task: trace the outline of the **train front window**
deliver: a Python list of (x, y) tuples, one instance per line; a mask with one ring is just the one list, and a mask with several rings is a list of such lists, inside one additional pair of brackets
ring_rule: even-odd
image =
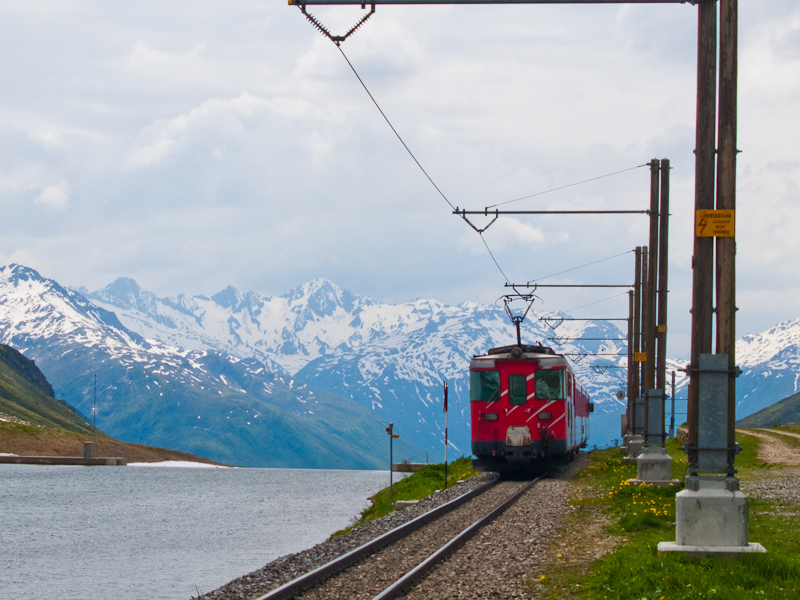
[(535, 395), (538, 400), (557, 400), (565, 398), (564, 389), (564, 370), (540, 369), (535, 373)]
[(509, 376), (509, 403), (512, 405), (524, 405), (527, 400), (527, 388), (526, 384), (527, 382), (525, 374), (513, 374)]
[(499, 371), (495, 370), (483, 370), (479, 371), (471, 371), (470, 376), (470, 397), (472, 401), (497, 401), (500, 397), (500, 378)]

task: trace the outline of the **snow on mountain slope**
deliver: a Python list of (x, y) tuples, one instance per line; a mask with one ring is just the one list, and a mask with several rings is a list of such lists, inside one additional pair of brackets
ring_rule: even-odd
[[(101, 309), (71, 295), (79, 309), (69, 328), (88, 318), (128, 327), (114, 326), (109, 338), (85, 330), (82, 339), (87, 343), (164, 352), (162, 345), (190, 355), (194, 351), (217, 353), (263, 363), (270, 372), (352, 399), (381, 419), (405, 428), (407, 437), (433, 450), (441, 442), (443, 422), (441, 417), (442, 381), (447, 380), (451, 391), (451, 441), (461, 452), (468, 453), (468, 406), (467, 373), (470, 356), (514, 341), (514, 331), (503, 308), (472, 303), (450, 306), (422, 298), (400, 304), (383, 303), (349, 293), (323, 278), (311, 281), (275, 298), (229, 287), (212, 296), (160, 298), (138, 286), (133, 280), (121, 278), (100, 291), (84, 294)], [(522, 327), (523, 342), (540, 342), (570, 356), (579, 379), (588, 387), (597, 408), (592, 420), (592, 442), (601, 444), (619, 436), (619, 415), (625, 404), (615, 398), (617, 391), (625, 389), (626, 365), (624, 334), (610, 322), (557, 321), (566, 315), (540, 314), (533, 311)], [(738, 362), (745, 373), (737, 380), (738, 416), (746, 415), (798, 391), (800, 352), (800, 320), (785, 322), (762, 334), (746, 336), (737, 343)], [(15, 292), (27, 297), (48, 294), (42, 283), (29, 283), (30, 289)], [(677, 371), (677, 397), (685, 397), (686, 377)], [(668, 370), (684, 368), (685, 361), (669, 361)], [(685, 415), (685, 406), (680, 401), (676, 409), (679, 423)]]
[[(344, 398), (296, 384), (270, 372), (255, 358), (242, 358), (210, 350), (186, 350), (143, 337), (126, 329), (113, 314), (88, 302), (82, 295), (68, 290), (25, 267), (11, 265), (0, 269), (0, 340), (34, 359), (55, 387), (58, 396), (88, 415), (92, 412), (93, 376), (98, 378), (97, 425), (119, 439), (188, 451), (228, 463), (256, 466), (338, 468), (379, 468), (384, 424), (369, 411)], [(133, 308), (153, 311), (154, 300), (128, 279), (117, 301)], [(400, 447), (419, 456), (422, 450), (405, 439)], [(152, 319), (140, 317), (143, 323)]]
[(743, 372), (737, 381), (737, 419), (758, 411), (800, 391), (800, 318), (779, 323), (763, 333), (746, 335), (736, 342), (737, 363)]
[[(229, 353), (243, 358), (255, 357), (275, 372), (291, 374), (299, 380), (352, 399), (384, 419), (404, 424), (412, 440), (433, 448), (442, 436), (442, 426), (435, 413), (440, 410), (442, 380), (450, 382), (451, 406), (457, 413), (450, 440), (463, 452), (469, 452), (467, 371), (471, 356), (513, 342), (515, 333), (503, 308), (470, 303), (450, 307), (433, 300), (419, 299), (400, 304), (381, 303), (352, 294), (323, 279), (314, 280), (275, 298), (240, 292), (231, 286), (210, 298), (201, 296), (160, 299), (126, 279), (119, 279), (102, 290), (86, 295), (109, 310), (115, 310), (123, 324), (147, 337), (154, 337), (174, 345)], [(529, 342), (537, 341), (573, 355), (576, 371), (593, 395), (598, 408), (595, 440), (602, 444), (618, 429), (616, 418), (624, 406), (614, 395), (625, 386), (625, 344), (623, 332), (609, 322), (559, 321), (557, 313), (549, 315), (552, 328), (532, 314), (523, 325), (523, 338)], [(559, 342), (557, 338), (613, 338), (608, 341), (592, 339)], [(600, 352), (612, 356), (584, 356)]]

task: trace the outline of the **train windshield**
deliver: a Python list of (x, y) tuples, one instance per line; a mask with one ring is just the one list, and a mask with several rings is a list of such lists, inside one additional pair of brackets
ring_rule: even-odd
[(512, 405), (524, 405), (527, 401), (527, 379), (525, 374), (513, 374), (509, 376), (509, 403)]
[(535, 395), (538, 400), (554, 400), (565, 399), (564, 370), (541, 369), (535, 372)]
[(495, 370), (483, 370), (479, 371), (471, 371), (470, 376), (470, 395), (471, 401), (497, 401), (500, 397), (500, 378), (499, 371)]

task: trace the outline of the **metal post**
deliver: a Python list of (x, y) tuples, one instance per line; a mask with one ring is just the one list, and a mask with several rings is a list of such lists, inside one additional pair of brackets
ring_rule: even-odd
[(389, 427), (386, 428), (386, 432), (388, 433), (390, 441), (390, 503), (390, 511), (393, 507), (393, 441), (394, 437), (393, 432), (393, 423), (390, 423)]
[[(707, 0), (698, 5), (698, 50), (695, 167), (695, 210), (714, 210), (715, 191), (715, 151), (717, 32), (717, 0)], [(710, 354), (712, 349), (713, 271), (713, 238), (701, 237), (695, 234), (692, 263), (693, 271), (690, 380), (687, 406), (689, 475), (697, 475), (699, 376), (698, 370), (701, 354)]]
[(671, 414), (669, 430), (669, 437), (672, 438), (675, 436), (675, 371), (673, 370), (671, 374), (672, 375), (671, 396)]
[[(716, 210), (736, 210), (737, 106), (737, 52), (738, 0), (723, 0), (720, 5), (720, 29), (718, 145)], [(728, 434), (727, 438), (728, 456), (728, 476), (734, 477), (735, 419), (735, 313), (735, 258), (736, 246), (735, 237), (716, 237), (717, 306), (716, 311), (716, 353), (728, 355)]]
[(447, 490), (447, 478), (448, 456), (448, 386), (447, 382), (444, 382), (444, 402), (445, 424), (445, 441), (444, 464), (444, 490)]
[(97, 378), (95, 373), (94, 376), (94, 388), (93, 411), (93, 444), (94, 452), (93, 456), (97, 456), (97, 438), (96, 415), (97, 411), (96, 404)]

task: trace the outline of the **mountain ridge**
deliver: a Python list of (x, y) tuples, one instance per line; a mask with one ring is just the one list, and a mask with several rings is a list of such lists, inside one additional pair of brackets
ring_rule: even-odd
[[(97, 409), (98, 425), (116, 437), (139, 443), (188, 451), (228, 464), (255, 466), (338, 468), (378, 468), (384, 463), (381, 456), (383, 423), (364, 408), (322, 390), (311, 390), (274, 374), (255, 358), (244, 359), (214, 351), (182, 349), (142, 336), (125, 328), (115, 315), (25, 267), (16, 265), (0, 268), (0, 341), (12, 344), (35, 358), (61, 395), (85, 413), (91, 397), (90, 383), (94, 373), (100, 372)], [(420, 454), (421, 450), (408, 439), (398, 445), (399, 452)]]
[[(450, 392), (450, 444), (457, 453), (469, 454), (469, 416), (468, 367), (471, 356), (513, 342), (514, 332), (503, 308), (468, 301), (452, 307), (432, 299), (417, 299), (395, 305), (352, 294), (322, 277), (300, 285), (280, 296), (271, 297), (229, 286), (216, 294), (159, 298), (128, 278), (120, 278), (95, 293), (81, 290), (85, 301), (97, 307), (82, 310), (123, 328), (110, 337), (117, 345), (140, 346), (142, 355), (155, 353), (173, 369), (180, 362), (197, 377), (212, 376), (214, 393), (248, 394), (260, 386), (268, 396), (275, 385), (281, 392), (270, 401), (277, 406), (297, 408), (309, 390), (328, 395), (329, 409), (345, 400), (371, 414), (379, 423), (393, 422), (403, 433), (403, 440), (434, 454), (441, 453), (444, 423), (441, 414), (443, 381), (448, 381)], [(577, 376), (589, 389), (595, 403), (590, 442), (601, 445), (619, 437), (619, 416), (626, 406), (615, 395), (626, 387), (626, 342), (624, 333), (609, 321), (561, 321), (568, 314), (532, 312), (521, 328), (524, 342), (540, 342), (570, 356)], [(781, 398), (797, 391), (798, 377), (789, 377), (800, 360), (800, 320), (780, 324), (766, 333), (740, 339), (741, 362), (746, 372), (737, 383), (738, 413), (743, 416), (790, 387)], [(13, 318), (0, 316), (0, 335), (14, 335)], [(776, 373), (783, 364), (782, 376), (767, 381), (763, 369)], [(685, 386), (687, 378), (677, 377), (678, 395)], [(299, 394), (294, 404), (277, 396)], [(84, 345), (101, 345), (107, 341), (86, 339)], [(670, 369), (680, 369), (684, 364), (669, 360)], [(146, 395), (156, 384), (137, 388)], [(78, 355), (85, 350), (75, 346), (69, 351)], [(156, 367), (143, 367), (150, 376)], [(133, 361), (122, 361), (126, 369)]]

